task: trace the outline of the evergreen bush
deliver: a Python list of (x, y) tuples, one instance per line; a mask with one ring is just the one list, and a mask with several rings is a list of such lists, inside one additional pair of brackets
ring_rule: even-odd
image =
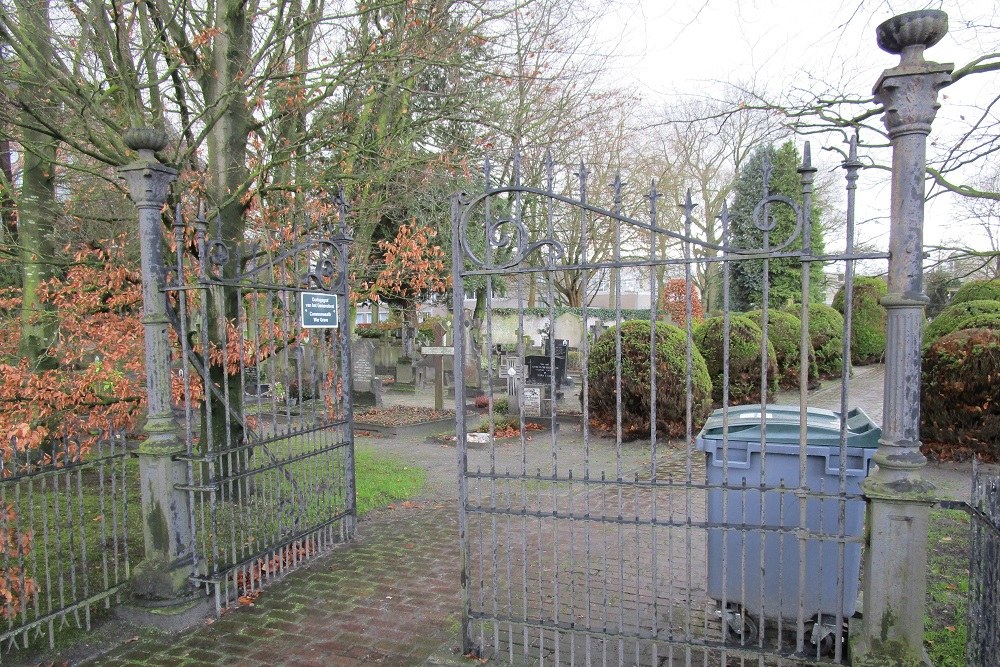
[(952, 298), (948, 305), (953, 305), (967, 302), (985, 300), (1000, 301), (1000, 279), (993, 279), (991, 280), (977, 280), (969, 281), (961, 285)]
[[(621, 323), (621, 413), (623, 437), (629, 440), (649, 436), (651, 431), (650, 323), (646, 320), (634, 320)], [(673, 437), (684, 435), (686, 431), (686, 333), (678, 327), (662, 322), (656, 322), (656, 421), (658, 434)], [(593, 344), (588, 361), (589, 410), (592, 420), (599, 425), (611, 428), (615, 425), (616, 415), (616, 328), (612, 327), (604, 332)], [(699, 429), (710, 412), (712, 387), (704, 360), (697, 349), (692, 349), (692, 412), (695, 430)]]
[(1000, 383), (994, 381), (1000, 371), (1000, 330), (989, 328), (971, 328), (956, 331), (942, 337), (924, 350), (923, 357), (921, 402), (921, 436), (925, 452), (932, 457), (949, 460), (960, 460), (978, 455), (986, 462), (996, 462), (1000, 456)]
[[(839, 378), (842, 373), (844, 320), (842, 315), (831, 306), (821, 303), (810, 303), (809, 308), (809, 332), (816, 359), (818, 375), (820, 379)], [(801, 305), (792, 305), (786, 310), (797, 317), (801, 312)]]
[(925, 327), (923, 335), (923, 343), (925, 348), (931, 345), (942, 337), (960, 329), (969, 328), (968, 326), (962, 326), (963, 322), (975, 316), (1000, 313), (1000, 301), (992, 300), (974, 300), (954, 303), (946, 308)]
[[(729, 389), (728, 400), (731, 405), (758, 403), (761, 399), (762, 329), (745, 315), (733, 314), (730, 317), (729, 344)], [(712, 397), (719, 404), (723, 398), (724, 354), (724, 317), (707, 318), (694, 334), (695, 343), (705, 360), (712, 383), (713, 390)], [(778, 369), (773, 345), (766, 341), (768, 375), (767, 398), (771, 398), (777, 389)]]
[[(858, 276), (854, 278), (853, 288), (851, 334), (851, 351), (852, 363), (856, 365), (865, 365), (880, 362), (885, 353), (887, 316), (885, 309), (880, 302), (881, 298), (887, 294), (886, 282), (882, 278)], [(843, 315), (845, 310), (844, 288), (842, 286), (833, 299), (833, 307)]]
[[(767, 333), (768, 339), (774, 349), (777, 363), (779, 388), (792, 389), (799, 387), (800, 364), (800, 344), (802, 325), (801, 320), (795, 315), (779, 310), (769, 309)], [(807, 351), (809, 363), (808, 382), (809, 388), (816, 388), (819, 383), (818, 370), (815, 352), (810, 341)], [(747, 313), (747, 317), (763, 329), (763, 313), (760, 309)]]

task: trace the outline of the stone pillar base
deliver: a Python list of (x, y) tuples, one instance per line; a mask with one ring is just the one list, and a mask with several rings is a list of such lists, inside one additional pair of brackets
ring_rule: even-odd
[(115, 607), (115, 616), (121, 620), (138, 627), (151, 627), (167, 633), (176, 633), (199, 624), (206, 618), (215, 614), (214, 599), (199, 593), (196, 597), (181, 601), (149, 602), (133, 598)]
[(868, 503), (866, 517), (867, 535), (864, 565), (863, 631), (850, 637), (851, 664), (856, 667), (933, 667), (923, 648), (924, 610), (927, 560), (926, 545), (930, 504), (921, 501), (872, 498)]

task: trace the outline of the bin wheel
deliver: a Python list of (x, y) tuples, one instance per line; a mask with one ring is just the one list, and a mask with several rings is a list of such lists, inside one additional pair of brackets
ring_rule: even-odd
[[(836, 651), (837, 638), (835, 622), (823, 624), (823, 620), (832, 621), (829, 617), (825, 619), (813, 618), (807, 625), (807, 634), (814, 646), (818, 646), (820, 657), (834, 658)], [(846, 618), (841, 631), (841, 648), (842, 658), (847, 658), (848, 643), (847, 639), (849, 630)]]
[(758, 626), (755, 620), (740, 606), (731, 606), (726, 609), (724, 616), (725, 621), (723, 625), (727, 641), (731, 640), (741, 645), (747, 645), (755, 643), (758, 637)]

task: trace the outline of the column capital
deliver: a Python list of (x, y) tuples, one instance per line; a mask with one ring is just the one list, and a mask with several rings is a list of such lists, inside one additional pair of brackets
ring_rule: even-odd
[(167, 137), (164, 131), (151, 128), (132, 128), (126, 132), (124, 137), (126, 145), (140, 154), (137, 160), (119, 168), (119, 175), (128, 185), (131, 197), (138, 208), (160, 208), (166, 201), (169, 185), (177, 176), (177, 170), (162, 164), (155, 156), (155, 151), (163, 149), (167, 143)]
[(883, 106), (884, 112), (882, 119), (891, 139), (908, 134), (921, 134), (927, 136), (930, 132), (932, 123), (940, 106), (937, 99), (938, 91), (950, 83), (953, 65), (926, 62), (918, 67), (901, 65), (884, 71), (874, 89), (875, 101)]
[(877, 27), (876, 36), (879, 47), (889, 53), (900, 55), (900, 63), (895, 67), (884, 71), (873, 89), (876, 102), (882, 104), (885, 111), (882, 120), (891, 138), (908, 134), (928, 135), (937, 110), (937, 91), (950, 83), (953, 65), (931, 62), (924, 60), (924, 50), (940, 42), (948, 30), (948, 18), (945, 12), (938, 10), (919, 10), (894, 16)]

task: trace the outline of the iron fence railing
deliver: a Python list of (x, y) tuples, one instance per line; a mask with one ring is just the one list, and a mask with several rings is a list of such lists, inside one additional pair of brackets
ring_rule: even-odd
[(971, 524), (969, 597), (967, 639), (967, 664), (973, 666), (993, 664), (1000, 652), (1000, 469), (977, 465), (974, 469), (974, 478), (970, 508)]
[[(176, 261), (167, 290), (172, 324), (178, 340), (174, 358), (186, 360), (181, 374), (183, 423), (187, 480), (175, 488), (189, 493), (191, 581), (215, 598), (217, 609), (258, 590), (266, 581), (324, 552), (353, 535), (355, 511), (352, 410), (346, 266), (349, 241), (341, 203), (338, 226), (319, 227), (288, 244), (279, 239), (262, 239), (254, 245), (227, 244), (201, 215), (189, 226), (178, 213), (175, 221)], [(184, 238), (193, 238), (198, 253), (184, 253)]]
[(136, 463), (127, 453), (123, 435), (113, 430), (96, 435), (54, 438), (45, 448), (25, 449), (12, 440), (0, 468), (0, 538), (0, 641), (5, 650), (12, 650), (47, 641), (51, 648), (58, 633), (67, 628), (90, 629), (95, 608), (110, 609), (119, 599), (123, 585), (130, 579), (130, 564), (141, 547), (141, 531), (133, 530), (138, 520), (138, 504), (131, 505), (137, 492)]

